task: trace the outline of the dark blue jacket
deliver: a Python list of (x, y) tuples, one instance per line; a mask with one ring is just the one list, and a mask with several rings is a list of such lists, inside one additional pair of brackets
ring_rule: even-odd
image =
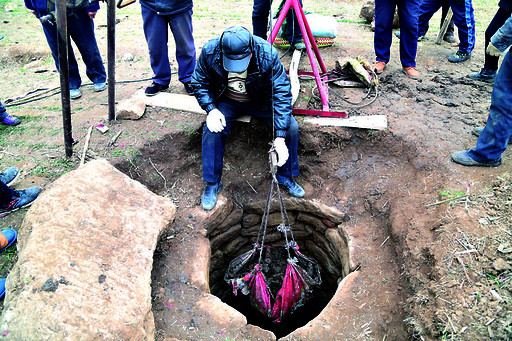
[(181, 13), (193, 9), (193, 0), (140, 0), (141, 5), (150, 10), (157, 13), (159, 15), (173, 15)]
[[(42, 16), (48, 14), (47, 4), (47, 0), (24, 0), (25, 2), (25, 6), (30, 10), (34, 10), (39, 14), (37, 15)], [(99, 2), (95, 2), (87, 6), (83, 9), (87, 12), (93, 12), (99, 10), (100, 7)], [(67, 14), (69, 15), (73, 14), (71, 12)]]
[[(291, 102), (292, 98), (290, 82), (276, 50), (267, 41), (253, 35), (254, 41), (253, 52), (248, 68), (248, 73), (246, 81), (246, 90), (251, 102), (264, 110), (271, 111), (272, 105), (274, 109), (274, 125), (276, 137), (285, 137), (290, 124), (292, 109)], [(191, 83), (199, 104), (207, 113), (216, 108), (215, 102), (226, 91), (228, 80), (227, 74), (222, 65), (221, 50), (218, 37), (211, 40), (203, 47), (192, 76)]]

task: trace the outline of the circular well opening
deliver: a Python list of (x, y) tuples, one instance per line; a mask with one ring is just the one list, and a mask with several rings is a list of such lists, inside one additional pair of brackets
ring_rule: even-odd
[[(257, 239), (266, 202), (254, 203), (240, 209), (231, 205), (230, 209), (222, 210), (211, 218), (207, 228), (211, 251), (210, 275), (209, 280), (211, 293), (246, 316), (248, 323), (273, 332), (278, 338), (284, 336), (305, 325), (319, 314), (334, 296), (339, 283), (349, 272), (348, 238), (341, 224), (345, 220), (345, 215), (330, 207), (306, 200), (286, 199), (284, 201), (294, 238), (302, 254), (316, 260), (320, 265), (322, 282), (319, 287), (314, 287), (311, 298), (302, 306), (289, 315), (280, 322), (274, 322), (251, 305), (249, 295), (244, 295), (240, 292), (235, 296), (231, 285), (224, 280), (225, 273), (231, 261), (241, 254), (252, 249)], [(265, 241), (265, 246), (272, 246), (273, 252), (265, 252), (261, 262), (262, 268), (282, 267), (282, 274), (265, 279), (274, 299), (283, 280), (287, 257), (285, 236), (276, 229), (282, 220), (278, 204), (274, 202), (270, 210)]]

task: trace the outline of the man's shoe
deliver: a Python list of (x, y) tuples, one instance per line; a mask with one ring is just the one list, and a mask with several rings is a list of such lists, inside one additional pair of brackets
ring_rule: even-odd
[(6, 205), (2, 207), (0, 205), (0, 217), (3, 217), (21, 208), (30, 206), (37, 197), (42, 191), (41, 187), (36, 186), (27, 189), (21, 190), (14, 190), (13, 196), (10, 202)]
[(448, 58), (449, 61), (453, 63), (457, 63), (462, 62), (467, 60), (471, 57), (471, 53), (466, 53), (458, 51), (452, 55), (451, 54)]
[(194, 91), (192, 87), (191, 88), (191, 83), (190, 81), (185, 83), (184, 82), (184, 87), (188, 95), (192, 96), (194, 95)]
[(169, 86), (167, 85), (163, 85), (153, 82), (150, 86), (146, 88), (145, 92), (146, 96), (153, 96), (162, 91), (168, 89)]
[(219, 182), (215, 184), (207, 184), (201, 199), (202, 206), (204, 210), (210, 210), (214, 208), (216, 204), (217, 200), (217, 196), (218, 194), (222, 189), (222, 182)]
[(410, 78), (414, 79), (418, 79), (420, 76), (419, 72), (417, 71), (416, 67), (404, 67), (403, 70), (404, 73)]
[(306, 47), (305, 43), (301, 42), (297, 42), (299, 43), (296, 43), (293, 45), (295, 50), (304, 50)]
[(376, 74), (381, 74), (386, 66), (386, 63), (382, 61), (376, 61), (373, 65), (374, 70)]
[(455, 44), (459, 42), (458, 41), (454, 36), (450, 35), (445, 35), (443, 38), (443, 40), (451, 44)]
[(290, 178), (285, 177), (277, 175), (276, 177), (280, 186), (287, 190), (287, 191), (290, 195), (295, 197), (300, 198), (304, 197), (306, 193), (305, 192), (303, 188)]
[(82, 95), (81, 91), (79, 90), (81, 89), (70, 89), (70, 99), (77, 99), (81, 97)]
[(468, 151), (460, 151), (453, 153), (451, 156), (452, 161), (453, 161), (459, 164), (467, 166), (481, 166), (492, 167), (499, 166), (501, 162), (502, 161), (488, 163), (484, 163), (476, 161), (470, 157)]
[(15, 167), (11, 167), (0, 174), (0, 181), (4, 183), (5, 185), (9, 186), (15, 183), (20, 173), (19, 169)]
[(106, 88), (106, 83), (104, 82), (100, 83), (95, 83), (94, 86), (94, 91), (96, 92), (100, 92), (105, 90)]
[(495, 81), (496, 75), (496, 71), (494, 70), (490, 70), (483, 68), (482, 67), (481, 71), (474, 73), (472, 73), (468, 76), (473, 79), (485, 82), (492, 83)]
[(17, 238), (18, 234), (16, 230), (12, 229), (5, 229), (1, 231), (0, 232), (0, 252), (1, 252), (14, 243)]
[(8, 114), (1, 122), (2, 124), (10, 126), (15, 126), (19, 124), (20, 124), (21, 121), (16, 117)]

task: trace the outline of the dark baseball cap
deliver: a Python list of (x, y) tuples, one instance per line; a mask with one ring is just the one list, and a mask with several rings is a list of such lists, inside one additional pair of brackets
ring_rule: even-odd
[(237, 72), (237, 73), (245, 71), (248, 67), (252, 52), (252, 35), (246, 28), (239, 26), (233, 26), (224, 31), (221, 41), (221, 46), (223, 58), (223, 66), (226, 71), (231, 72)]

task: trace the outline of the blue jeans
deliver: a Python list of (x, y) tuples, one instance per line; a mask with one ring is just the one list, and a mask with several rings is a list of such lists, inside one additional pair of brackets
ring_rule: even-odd
[[(83, 8), (68, 16), (67, 21), (68, 36), (75, 42), (86, 66), (86, 73), (88, 77), (94, 84), (106, 82), (106, 73), (94, 34), (94, 24)], [(77, 62), (72, 47), (70, 39), (68, 38), (69, 88), (72, 89), (78, 89), (81, 84), (81, 79)], [(59, 70), (58, 53), (58, 34), (56, 24), (51, 24), (47, 22), (42, 24), (45, 35), (58, 71)]]
[[(266, 40), (267, 38), (267, 29), (272, 0), (254, 0), (252, 16), (253, 34)], [(293, 45), (302, 41), (302, 35), (295, 12), (291, 6), (286, 17), (286, 39)], [(301, 6), (302, 8), (302, 0), (299, 0)]]
[(484, 163), (495, 163), (500, 161), (502, 153), (506, 150), (510, 138), (512, 134), (512, 56), (509, 51), (505, 57), (499, 70), (495, 81), (491, 99), (490, 112), (485, 126), (477, 141), (477, 146), (469, 151), (469, 155), (473, 160)]
[(175, 40), (176, 48), (176, 57), (178, 65), (178, 74), (179, 80), (183, 83), (189, 82), (195, 67), (196, 61), (196, 52), (194, 43), (192, 23), (192, 10), (172, 15), (159, 15), (143, 6), (141, 6), (141, 12), (143, 20), (143, 27), (149, 51), (151, 67), (154, 73), (153, 81), (161, 85), (169, 85), (171, 78), (171, 71), (168, 53), (168, 31), (167, 26), (169, 25)]
[(11, 201), (13, 194), (13, 189), (9, 188), (6, 184), (1, 181), (0, 182), (0, 206), (6, 206)]
[(390, 59), (390, 51), (392, 40), (392, 26), (395, 9), (397, 6), (400, 23), (400, 59), (403, 67), (416, 67), (416, 61), (418, 30), (418, 20), (420, 0), (375, 0), (375, 23), (374, 46), (377, 61), (381, 61), (388, 63)]
[[(222, 132), (218, 133), (211, 132), (205, 123), (203, 128), (202, 143), (202, 154), (203, 178), (205, 182), (216, 183), (221, 180), (223, 165), (223, 160), (226, 138), (229, 134), (231, 125), (237, 118), (243, 114), (247, 114), (262, 120), (267, 126), (272, 127), (272, 113), (268, 110), (263, 110), (255, 106), (254, 102), (239, 102), (225, 98), (216, 103), (217, 107), (225, 116), (226, 126)], [(297, 122), (293, 116), (292, 116), (285, 140), (289, 153), (289, 157), (287, 161), (283, 166), (278, 168), (278, 174), (287, 178), (294, 177), (299, 175), (298, 155), (297, 153), (299, 132), (299, 128)]]
[[(462, 1), (458, 0), (448, 0), (448, 2), (453, 11), (453, 20), (458, 29), (458, 34), (460, 42), (459, 47), (459, 51), (465, 53), (470, 53), (474, 49), (476, 38), (474, 12), (471, 0), (466, 0)], [(418, 35), (421, 36), (426, 32), (425, 27), (428, 27), (428, 23), (433, 14), (438, 11), (446, 0), (423, 0), (420, 7), (420, 12), (418, 26), (419, 24), (419, 30)]]
[(8, 115), (4, 106), (1, 101), (0, 104), (0, 121), (1, 121)]

